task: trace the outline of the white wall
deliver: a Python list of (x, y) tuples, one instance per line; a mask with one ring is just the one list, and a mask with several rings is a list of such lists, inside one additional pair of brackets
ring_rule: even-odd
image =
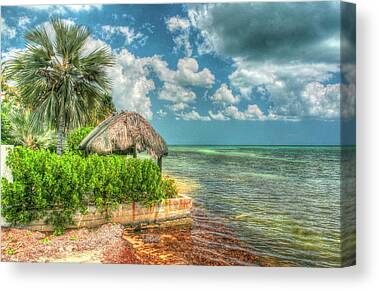
[(11, 145), (1, 145), (0, 163), (1, 163), (0, 167), (1, 171), (1, 177), (3, 177), (11, 181), (13, 180), (11, 171), (7, 165), (6, 164), (6, 159), (8, 151), (9, 150), (13, 148), (13, 146)]

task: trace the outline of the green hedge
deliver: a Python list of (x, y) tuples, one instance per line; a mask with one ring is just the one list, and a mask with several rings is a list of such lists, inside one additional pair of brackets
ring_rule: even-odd
[(9, 183), (6, 179), (2, 178), (2, 214), (6, 221), (14, 225), (25, 225), (33, 220), (44, 218), (47, 223), (54, 225), (56, 229), (63, 229), (65, 225), (72, 223), (72, 215), (78, 211), (85, 213), (89, 205), (94, 205), (101, 210), (116, 206), (121, 203), (140, 202), (149, 205), (177, 195), (176, 189), (172, 180), (166, 180), (162, 177), (158, 166), (151, 159), (136, 159), (119, 156), (101, 156), (93, 154), (86, 157), (73, 153), (68, 152), (60, 157), (47, 150), (34, 151), (23, 147), (17, 147), (7, 155), (7, 163), (12, 170), (13, 178), (13, 183)]
[(94, 127), (82, 127), (77, 129), (76, 129), (69, 134), (67, 140), (67, 144), (68, 150), (74, 152), (79, 153), (83, 152), (79, 150), (79, 145), (82, 140), (92, 131)]

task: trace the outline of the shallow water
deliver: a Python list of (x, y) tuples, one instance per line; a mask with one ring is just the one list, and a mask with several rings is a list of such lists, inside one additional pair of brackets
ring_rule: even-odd
[[(355, 204), (355, 185), (354, 181), (355, 157), (355, 147), (302, 147), (216, 146), (171, 146), (169, 150), (169, 156), (164, 159), (164, 172), (182, 179), (191, 181), (197, 185), (189, 194), (194, 200), (195, 207), (207, 213), (207, 218), (202, 222), (209, 225), (213, 216), (223, 220), (227, 227), (256, 254), (278, 265), (330, 267), (353, 263), (355, 259)], [(342, 258), (341, 251), (341, 227), (344, 231), (346, 246)], [(341, 176), (350, 182), (341, 185)], [(343, 203), (346, 210), (341, 213), (340, 203)], [(340, 188), (348, 189), (342, 197)], [(343, 223), (339, 220), (342, 214), (345, 218)], [(193, 217), (201, 222), (203, 218)], [(341, 165), (341, 159), (345, 161)]]

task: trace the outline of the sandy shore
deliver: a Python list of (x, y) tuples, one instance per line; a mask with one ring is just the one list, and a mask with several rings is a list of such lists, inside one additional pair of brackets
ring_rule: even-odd
[(69, 230), (65, 234), (58, 236), (49, 233), (13, 228), (3, 228), (1, 236), (1, 260), (11, 262), (67, 262), (90, 263), (137, 263), (139, 262), (126, 246), (125, 242), (122, 238), (123, 232), (123, 226), (109, 223), (102, 226), (96, 229), (88, 229), (84, 228), (75, 230)]
[(270, 264), (263, 261), (243, 245), (221, 222), (215, 221), (205, 223), (201, 222), (207, 217), (197, 212), (196, 219), (188, 218), (167, 222), (129, 227), (116, 224), (106, 224), (96, 229), (84, 229), (70, 230), (58, 237), (52, 234), (13, 228), (2, 229), (2, 236), (1, 249), (2, 261), (9, 262), (57, 262), (86, 263), (123, 264), (164, 264), (229, 266), (227, 265), (250, 265), (269, 266)]

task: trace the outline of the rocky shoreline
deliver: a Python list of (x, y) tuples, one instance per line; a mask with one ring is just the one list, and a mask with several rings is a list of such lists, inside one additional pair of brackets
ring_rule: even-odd
[[(149, 264), (166, 265), (170, 264), (189, 265), (207, 265), (218, 266), (241, 265), (268, 266), (273, 264), (258, 257), (241, 242), (225, 224), (220, 217), (212, 217), (199, 207), (192, 208), (191, 217), (156, 223), (142, 224), (135, 226), (126, 226), (115, 223), (108, 223), (96, 228), (84, 228), (67, 230), (63, 235), (56, 236), (49, 232), (42, 232), (16, 228), (2, 228), (1, 239), (1, 260), (5, 262), (56, 262), (120, 264)], [(180, 193), (189, 193), (196, 185), (190, 181), (184, 181), (177, 179)]]
[(1, 260), (5, 262), (10, 262), (91, 263), (118, 264), (148, 264), (166, 265), (170, 264), (189, 265), (211, 265), (215, 266), (244, 265), (269, 266), (245, 247), (234, 237), (229, 233), (228, 229), (214, 221), (213, 225), (200, 223), (195, 219), (189, 218), (155, 224), (140, 225), (137, 227), (125, 226), (109, 223), (95, 229), (88, 229), (68, 230), (64, 235), (56, 236), (50, 233), (13, 228), (6, 228), (2, 229)]

